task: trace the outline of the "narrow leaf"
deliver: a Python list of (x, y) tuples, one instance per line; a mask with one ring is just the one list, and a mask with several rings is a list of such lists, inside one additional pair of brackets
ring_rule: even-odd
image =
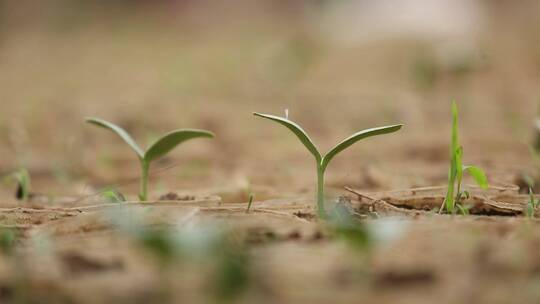
[(149, 147), (147, 151), (144, 155), (143, 159), (148, 163), (160, 157), (165, 155), (175, 148), (179, 144), (190, 139), (203, 137), (208, 138), (213, 138), (214, 134), (208, 131), (191, 129), (185, 129), (181, 130), (178, 130), (168, 133), (159, 139)]
[(249, 196), (247, 208), (245, 212), (246, 214), (249, 213), (251, 207), (254, 199), (254, 196), (252, 192)]
[(464, 166), (462, 171), (467, 171), (473, 178), (479, 186), (483, 189), (487, 189), (489, 186), (486, 175), (483, 170), (475, 166)]
[(448, 176), (448, 183), (447, 192), (444, 203), (447, 212), (452, 213), (454, 208), (454, 203), (455, 181), (456, 177), (455, 162), (455, 158), (453, 157), (451, 161), (451, 165), (449, 169)]
[(135, 151), (139, 158), (144, 158), (144, 153), (143, 151), (129, 134), (122, 128), (114, 124), (98, 118), (87, 118), (85, 121), (92, 124), (109, 130), (114, 132), (120, 137)]
[(272, 115), (258, 113), (254, 113), (254, 115), (271, 120), (277, 122), (286, 127), (294, 133), (311, 153), (316, 159), (319, 164), (321, 161), (322, 157), (320, 153), (313, 142), (308, 135), (299, 125), (292, 121), (285, 118), (280, 117)]
[(460, 214), (465, 216), (470, 214), (469, 210), (471, 209), (471, 206), (463, 206), (460, 204), (456, 204), (456, 208), (457, 207)]
[(463, 177), (463, 173), (464, 167), (462, 163), (463, 155), (463, 148), (460, 146), (455, 152), (454, 156), (455, 158), (455, 162), (456, 178), (458, 183), (461, 184), (462, 179)]
[(534, 194), (532, 187), (529, 187), (529, 201), (526, 208), (526, 213), (527, 217), (533, 217), (536, 206)]
[(343, 141), (336, 146), (329, 152), (324, 156), (322, 160), (321, 167), (325, 170), (329, 163), (335, 156), (355, 143), (365, 138), (373, 136), (391, 133), (395, 132), (401, 129), (403, 125), (390, 125), (392, 126), (387, 126), (369, 129), (364, 130), (354, 134)]
[(460, 147), (459, 144), (459, 137), (458, 116), (458, 110), (457, 105), (455, 101), (453, 101), (452, 106), (452, 126), (451, 147), (451, 156), (453, 156)]
[(451, 109), (452, 113), (451, 145), (450, 146), (450, 166), (448, 176), (448, 186), (446, 195), (444, 203), (447, 212), (453, 213), (455, 200), (454, 196), (456, 179), (460, 178), (460, 172), (462, 175), (462, 167), (457, 165), (461, 163), (461, 157), (462, 149), (460, 152), (458, 133), (458, 113), (457, 104), (453, 100)]

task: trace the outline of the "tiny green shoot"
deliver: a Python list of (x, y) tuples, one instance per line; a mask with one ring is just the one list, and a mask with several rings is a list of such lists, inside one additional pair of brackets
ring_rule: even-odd
[(142, 171), (142, 176), (139, 197), (140, 201), (146, 201), (148, 197), (148, 185), (149, 173), (151, 162), (167, 154), (182, 142), (195, 138), (213, 138), (214, 134), (208, 131), (193, 129), (181, 129), (170, 132), (158, 139), (145, 151), (144, 151), (124, 129), (114, 124), (98, 118), (87, 118), (86, 121), (92, 124), (109, 130), (115, 133), (131, 147), (138, 157)]
[(4, 179), (5, 181), (16, 182), (17, 186), (15, 196), (17, 200), (24, 201), (28, 201), (30, 197), (30, 187), (31, 181), (30, 176), (27, 170), (23, 168), (16, 171), (8, 175)]
[(294, 133), (308, 150), (315, 158), (317, 174), (317, 207), (320, 218), (326, 218), (327, 216), (324, 206), (324, 174), (331, 160), (338, 154), (360, 140), (373, 136), (391, 133), (395, 132), (401, 129), (403, 125), (394, 125), (368, 129), (356, 133), (341, 142), (323, 156), (305, 131), (296, 123), (287, 118), (271, 115), (258, 113), (254, 113), (254, 115), (274, 121), (284, 126)]
[(247, 204), (246, 214), (249, 213), (251, 207), (253, 202), (254, 196), (252, 192), (249, 196), (248, 205)]
[(464, 171), (470, 174), (481, 189), (487, 189), (489, 186), (486, 175), (483, 170), (475, 166), (466, 166), (462, 164), (463, 152), (463, 148), (459, 142), (458, 115), (458, 109), (455, 100), (452, 104), (452, 129), (450, 153), (450, 166), (448, 176), (448, 184), (447, 193), (439, 211), (441, 214), (444, 209), (449, 213), (454, 214), (456, 205), (462, 214), (465, 208), (462, 205), (462, 199), (471, 197), (468, 191), (462, 191), (462, 182)]
[(111, 203), (127, 202), (125, 197), (121, 192), (114, 188), (110, 187), (104, 190), (101, 194), (102, 197), (107, 201)]
[(535, 199), (534, 193), (532, 187), (529, 187), (529, 200), (526, 207), (526, 216), (529, 218), (533, 218), (537, 209), (540, 204), (540, 199)]

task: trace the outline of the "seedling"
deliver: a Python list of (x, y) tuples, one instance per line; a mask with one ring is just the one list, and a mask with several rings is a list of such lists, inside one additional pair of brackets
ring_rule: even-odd
[(326, 155), (322, 156), (318, 149), (305, 131), (296, 123), (286, 118), (266, 114), (254, 113), (254, 115), (274, 121), (286, 127), (293, 132), (308, 150), (315, 158), (316, 162), (317, 176), (317, 205), (319, 216), (325, 218), (326, 216), (326, 212), (324, 206), (324, 174), (331, 160), (338, 154), (360, 140), (373, 136), (391, 133), (395, 132), (401, 129), (403, 125), (394, 125), (381, 127), (377, 128), (367, 129), (354, 134), (341, 142), (331, 150)]
[(193, 129), (181, 129), (170, 132), (157, 140), (144, 152), (129, 134), (123, 129), (116, 125), (101, 119), (95, 118), (87, 118), (86, 121), (97, 126), (107, 129), (115, 133), (130, 146), (137, 155), (139, 159), (142, 171), (141, 187), (139, 195), (139, 199), (142, 201), (146, 201), (148, 196), (148, 187), (149, 171), (151, 162), (167, 154), (182, 142), (195, 138), (203, 137), (208, 138), (213, 138), (214, 134), (208, 131)]
[(248, 205), (246, 210), (246, 214), (249, 213), (251, 207), (253, 202), (254, 196), (252, 192), (249, 196)]
[(126, 198), (125, 197), (122, 193), (114, 188), (111, 187), (107, 187), (101, 194), (102, 197), (107, 201), (113, 203), (117, 203), (126, 202)]
[(457, 105), (454, 101), (452, 104), (452, 129), (450, 153), (450, 166), (448, 176), (448, 187), (445, 199), (439, 211), (440, 214), (445, 208), (448, 213), (454, 213), (457, 204), (459, 210), (464, 214), (466, 209), (462, 205), (463, 198), (469, 198), (471, 194), (467, 191), (462, 191), (462, 182), (464, 171), (470, 174), (478, 185), (483, 189), (487, 189), (489, 187), (486, 175), (483, 170), (475, 166), (465, 166), (462, 164), (463, 152), (463, 148), (459, 143), (458, 116), (458, 110)]
[(529, 187), (529, 200), (527, 204), (526, 211), (526, 216), (530, 218), (533, 218), (535, 215), (536, 210), (540, 204), (540, 199), (535, 199), (534, 193), (532, 187)]
[(29, 173), (26, 169), (20, 169), (16, 171), (5, 177), (5, 181), (15, 181), (17, 184), (17, 188), (15, 194), (16, 199), (22, 201), (28, 201), (30, 197), (30, 185), (31, 181)]

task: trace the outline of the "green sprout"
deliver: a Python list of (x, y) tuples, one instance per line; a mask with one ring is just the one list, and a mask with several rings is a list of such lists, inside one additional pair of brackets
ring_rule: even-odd
[(540, 199), (535, 199), (534, 193), (532, 187), (529, 187), (529, 200), (527, 204), (526, 211), (526, 216), (530, 218), (533, 218), (535, 215), (536, 210), (540, 204)]
[(452, 104), (452, 129), (450, 153), (450, 166), (448, 176), (448, 187), (445, 199), (439, 211), (441, 213), (445, 208), (448, 213), (454, 213), (456, 205), (462, 214), (468, 214), (468, 209), (465, 213), (466, 208), (461, 205), (463, 198), (469, 198), (471, 194), (467, 191), (462, 191), (462, 181), (464, 172), (469, 173), (481, 189), (487, 189), (489, 186), (486, 175), (483, 170), (475, 166), (466, 166), (462, 164), (463, 152), (463, 148), (459, 143), (458, 116), (458, 109), (455, 100)]
[(245, 213), (247, 213), (245, 214), (249, 213), (251, 207), (253, 202), (254, 197), (253, 193), (250, 193), (249, 197), (248, 202), (247, 208)]
[(17, 183), (17, 188), (15, 196), (18, 200), (24, 201), (28, 201), (30, 197), (30, 187), (31, 181), (30, 176), (27, 170), (23, 168), (16, 171), (8, 175), (3, 179), (6, 181), (13, 182), (13, 181)]
[(331, 160), (338, 154), (360, 140), (373, 136), (391, 133), (395, 132), (401, 129), (403, 125), (394, 125), (368, 129), (358, 132), (349, 137), (341, 142), (331, 150), (326, 155), (322, 156), (318, 149), (305, 131), (297, 124), (286, 117), (286, 118), (266, 114), (254, 113), (254, 115), (274, 121), (286, 127), (293, 132), (314, 157), (316, 161), (317, 177), (317, 208), (320, 217), (326, 218), (326, 212), (324, 206), (324, 174)]
[(211, 132), (203, 130), (191, 129), (182, 129), (173, 131), (166, 134), (153, 143), (146, 151), (143, 151), (126, 131), (120, 127), (104, 120), (96, 118), (86, 118), (87, 122), (114, 132), (123, 140), (127, 143), (138, 156), (142, 170), (141, 189), (140, 187), (139, 199), (142, 201), (146, 201), (148, 196), (148, 187), (149, 171), (151, 162), (167, 154), (182, 142), (195, 138), (203, 137), (208, 138), (213, 138), (214, 134)]
[(111, 203), (117, 203), (126, 202), (126, 198), (125, 197), (121, 192), (116, 189), (112, 187), (107, 187), (101, 194), (102, 197), (107, 201)]

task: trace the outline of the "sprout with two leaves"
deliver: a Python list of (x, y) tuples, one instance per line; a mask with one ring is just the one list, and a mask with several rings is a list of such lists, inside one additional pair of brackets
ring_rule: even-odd
[[(395, 132), (401, 129), (403, 125), (399, 124), (363, 130), (354, 134), (343, 141), (336, 146), (325, 155), (323, 156), (305, 131), (296, 123), (286, 118), (266, 114), (254, 113), (254, 115), (274, 121), (284, 126), (293, 132), (315, 158), (317, 173), (317, 207), (319, 216), (323, 218), (327, 217), (324, 205), (324, 175), (331, 160), (338, 154), (358, 141), (369, 137), (391, 133)], [(286, 110), (286, 117), (288, 114)]]
[(448, 176), (448, 184), (447, 193), (439, 212), (442, 213), (444, 209), (445, 211), (452, 214), (457, 210), (466, 215), (468, 211), (462, 204), (463, 198), (469, 198), (470, 196), (469, 191), (462, 191), (462, 181), (464, 173), (466, 172), (470, 174), (481, 189), (488, 189), (489, 187), (488, 181), (486, 175), (482, 169), (475, 166), (463, 165), (462, 161), (463, 155), (463, 148), (459, 142), (458, 115), (458, 109), (455, 100), (452, 104), (452, 127), (450, 153), (450, 166)]
[(182, 129), (173, 131), (166, 134), (153, 143), (146, 151), (143, 151), (129, 134), (122, 128), (114, 124), (98, 118), (87, 118), (86, 121), (92, 124), (109, 130), (115, 133), (134, 150), (139, 159), (142, 170), (141, 189), (140, 188), (139, 199), (142, 201), (146, 201), (148, 197), (148, 187), (149, 171), (151, 162), (167, 154), (182, 142), (195, 138), (213, 138), (215, 135), (211, 132), (203, 130), (191, 129)]

